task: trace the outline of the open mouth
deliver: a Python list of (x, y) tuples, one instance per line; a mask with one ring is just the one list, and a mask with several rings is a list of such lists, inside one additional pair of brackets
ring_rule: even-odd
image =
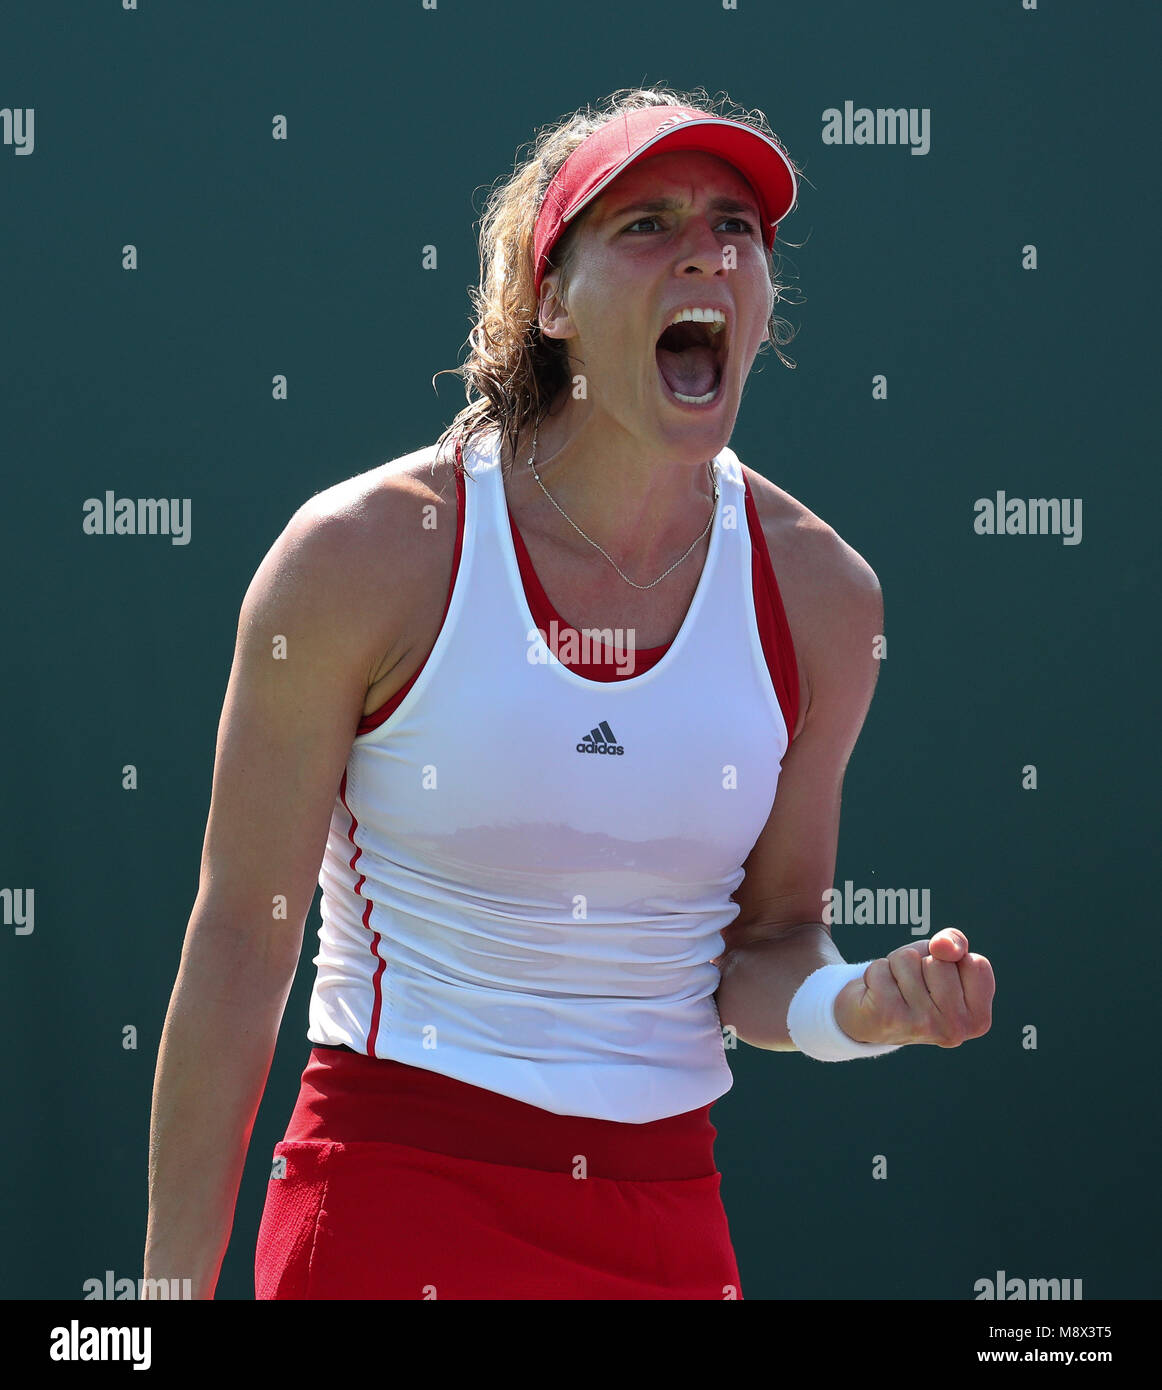
[(669, 325), (660, 335), (655, 348), (655, 354), (660, 378), (668, 394), (679, 403), (698, 407), (714, 405), (721, 392), (727, 348), (726, 343), (727, 329), (710, 323), (690, 320)]

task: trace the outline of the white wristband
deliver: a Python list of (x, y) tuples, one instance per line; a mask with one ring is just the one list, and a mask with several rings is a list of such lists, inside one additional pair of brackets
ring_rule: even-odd
[(858, 1042), (845, 1034), (836, 1022), (834, 1007), (839, 993), (852, 980), (861, 980), (870, 961), (856, 963), (843, 962), (826, 965), (816, 970), (805, 979), (793, 997), (788, 1010), (787, 1025), (790, 1038), (801, 1053), (820, 1061), (831, 1062), (883, 1055), (898, 1050), (900, 1045), (878, 1045)]

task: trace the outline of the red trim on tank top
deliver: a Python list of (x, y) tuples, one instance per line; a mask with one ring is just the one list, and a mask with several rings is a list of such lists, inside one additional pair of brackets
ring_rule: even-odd
[[(447, 594), (437, 633), (441, 630), (449, 608), (461, 557), (464, 528), (465, 502), (465, 492), (464, 475), (458, 466), (455, 472), (457, 503), (457, 523), (452, 568)], [(428, 658), (426, 657), (420, 667), (408, 680), (401, 689), (391, 696), (386, 703), (370, 714), (362, 717), (357, 725), (356, 736), (372, 731), (386, 721), (406, 696), (423, 670)], [(457, 462), (461, 462), (461, 446), (458, 438), (456, 445)]]
[[(799, 677), (792, 639), (770, 555), (749, 484), (744, 471), (745, 505), (752, 552), (752, 584), (759, 635), (767, 666), (784, 716), (789, 738), (793, 737), (799, 710)], [(538, 627), (551, 635), (555, 621), (558, 638), (570, 627), (550, 604), (510, 510), (506, 507), (519, 569), (532, 616)], [(464, 474), (456, 468), (457, 529), (451, 577), (440, 626), (447, 615), (461, 558), (465, 505)], [(410, 690), (426, 664), (427, 657), (421, 667), (384, 705), (359, 721), (357, 736), (377, 728), (394, 712)], [(571, 661), (561, 663), (586, 679), (607, 683), (621, 678), (614, 662), (590, 663)], [(634, 676), (651, 669), (669, 651), (670, 644), (635, 650)], [(456, 458), (461, 461), (460, 441), (456, 443)], [(554, 654), (559, 656), (559, 643), (554, 642)]]
[(799, 676), (792, 638), (765, 537), (749, 483), (744, 471), (745, 503), (752, 548), (752, 581), (759, 634), (771, 679), (783, 713), (789, 744), (794, 737), (800, 706)]
[[(374, 902), (368, 897), (362, 917), (362, 925), (371, 934), (370, 949), (377, 962), (373, 978), (373, 1006), (369, 1031), (365, 1046), (368, 1057), (375, 1057), (374, 1050), (382, 1007), (381, 979), (386, 963), (378, 949), (382, 935), (370, 928), (370, 915)], [(346, 801), (347, 772), (344, 768), (338, 795), (352, 820), (348, 830), (348, 840), (355, 852), (349, 861), (349, 867), (353, 872), (363, 850), (355, 843), (354, 832), (358, 824), (357, 819)], [(366, 878), (361, 872), (352, 890), (358, 898)]]
[[(621, 678), (613, 660), (590, 663), (575, 660), (566, 662), (560, 655), (561, 642), (566, 632), (577, 633), (561, 616), (550, 602), (536, 573), (530, 556), (509, 509), (508, 517), (521, 577), (531, 613), (543, 637), (558, 639), (550, 642), (554, 655), (569, 669), (585, 679), (603, 682), (611, 682)], [(649, 648), (635, 648), (633, 676), (639, 675), (652, 668), (667, 653), (671, 643)]]

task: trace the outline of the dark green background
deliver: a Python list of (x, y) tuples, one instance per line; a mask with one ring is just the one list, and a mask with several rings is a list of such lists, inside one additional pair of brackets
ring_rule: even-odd
[[(433, 441), (464, 401), (457, 379), (431, 375), (462, 360), (483, 195), (538, 127), (617, 88), (651, 82), (719, 91), (766, 114), (809, 180), (780, 232), (801, 294), (791, 372), (765, 355), (750, 380), (731, 444), (739, 455), (826, 518), (876, 569), (885, 593), (888, 658), (847, 778), (836, 883), (931, 888), (934, 928), (956, 924), (994, 964), (998, 982), (993, 1031), (955, 1051), (915, 1046), (878, 1061), (835, 1066), (745, 1048), (731, 1054), (736, 1086), (713, 1110), (726, 1200), (747, 1298), (972, 1299), (974, 1280), (995, 1274), (1083, 1279), (1086, 1298), (1158, 1297), (1157, 914), (1154, 895), (1157, 645), (1157, 8), (1136, 4), (909, 3), (634, 0), (397, 3), (65, 4), (41, 1), (6, 12), (0, 49), (0, 105), (35, 108), (35, 154), (0, 147), (0, 366), (5, 770), (0, 885), (36, 889), (36, 932), (0, 931), (7, 1051), (3, 1297), (80, 1299), (86, 1277), (141, 1275), (150, 1097), (155, 1053), (197, 880), (217, 728), (241, 597), (259, 561), (300, 502), (334, 482)], [(271, 1150), (285, 1128), (307, 1053), (306, 1011), (319, 918), (317, 900), (247, 1165), (218, 1297), (247, 1300)], [(192, 498), (193, 543), (82, 535), (82, 502), (105, 493)], [(931, 108), (931, 151), (821, 144), (821, 112), (845, 102)], [(975, 536), (972, 503), (996, 492), (1084, 499), (1084, 538)], [(898, 927), (836, 927), (849, 960), (883, 954), (909, 938)], [(140, 790), (120, 790), (122, 764), (139, 766)], [(1039, 790), (1020, 790), (1023, 764), (1038, 766)], [(289, 376), (289, 401), (271, 400), (274, 374)], [(289, 141), (271, 140), (273, 114), (288, 116)], [(140, 269), (121, 270), (123, 244), (138, 246)], [(139, 1028), (138, 1051), (121, 1049), (123, 1025)], [(1037, 271), (1020, 269), (1024, 244), (1038, 247)], [(420, 268), (427, 243), (438, 246), (439, 270)], [(887, 1156), (888, 1180), (872, 1181), (873, 1155)], [(889, 381), (887, 402), (870, 397), (876, 373)]]

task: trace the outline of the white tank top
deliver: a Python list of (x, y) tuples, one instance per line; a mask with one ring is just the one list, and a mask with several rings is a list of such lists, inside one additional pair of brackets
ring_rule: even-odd
[(721, 494), (701, 577), (681, 629), (659, 662), (641, 674), (610, 682), (588, 680), (559, 662), (536, 627), (518, 570), (494, 431), (466, 453), (462, 549), (447, 611), (433, 649), (405, 698), (382, 724), (355, 737), (333, 813), (319, 880), (324, 897), (307, 1038), (441, 1073), (559, 1114), (643, 1123), (706, 1106), (733, 1084), (715, 1001), (723, 930), (740, 911), (730, 897), (744, 877), (742, 866), (770, 814), (789, 733), (759, 640), (741, 464), (729, 447), (715, 459)]

